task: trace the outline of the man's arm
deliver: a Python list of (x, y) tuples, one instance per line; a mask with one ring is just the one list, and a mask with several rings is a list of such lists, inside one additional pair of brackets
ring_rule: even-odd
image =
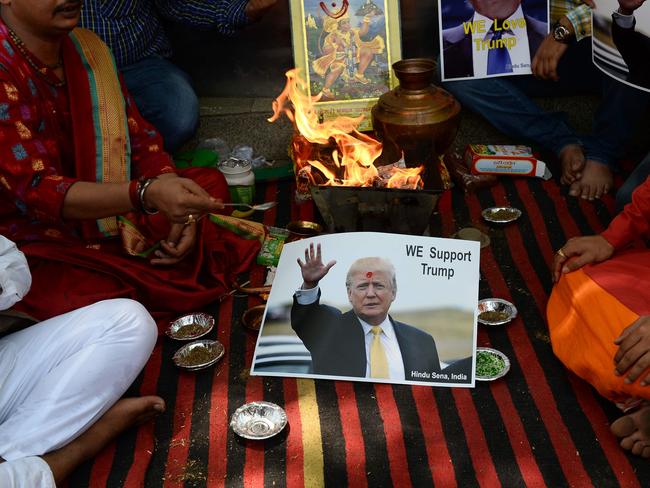
[(275, 4), (277, 0), (156, 0), (156, 5), (160, 13), (169, 20), (207, 29), (214, 28), (223, 35), (232, 35), (236, 30), (257, 19), (267, 10)]
[(31, 276), (26, 259), (22, 252), (18, 250), (15, 244), (4, 236), (0, 236), (0, 310), (6, 310), (22, 299), (29, 289), (31, 285)]

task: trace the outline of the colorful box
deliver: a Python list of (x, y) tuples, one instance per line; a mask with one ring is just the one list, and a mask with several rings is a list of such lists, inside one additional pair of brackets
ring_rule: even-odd
[(489, 145), (471, 144), (466, 147), (465, 154), (465, 162), (472, 173), (480, 175), (485, 174), (539, 177), (548, 180), (552, 176), (545, 163), (535, 158), (530, 147), (519, 145)]

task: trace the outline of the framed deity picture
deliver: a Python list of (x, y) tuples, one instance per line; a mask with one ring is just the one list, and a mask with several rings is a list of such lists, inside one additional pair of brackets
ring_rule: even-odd
[(340, 116), (356, 117), (364, 114), (364, 118), (358, 130), (371, 130), (370, 110), (380, 96), (398, 85), (391, 68), (392, 64), (401, 59), (401, 48), (398, 0), (336, 0), (328, 2), (313, 0), (290, 0), (294, 61), (300, 78), (304, 80), (310, 97), (320, 97), (315, 105), (320, 120), (328, 120)]

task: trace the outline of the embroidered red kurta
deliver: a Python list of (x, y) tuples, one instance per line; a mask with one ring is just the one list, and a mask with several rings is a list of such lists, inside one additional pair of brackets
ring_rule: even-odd
[[(255, 241), (244, 241), (204, 220), (200, 221), (196, 248), (193, 254), (177, 265), (169, 267), (153, 267), (144, 259), (130, 256), (123, 252), (120, 238), (85, 240), (82, 226), (95, 223), (66, 221), (62, 217), (62, 207), (67, 190), (84, 175), (94, 174), (96, 160), (79, 160), (87, 144), (100, 144), (102, 141), (88, 141), (91, 132), (73, 122), (87, 116), (90, 126), (93, 120), (83, 111), (92, 94), (70, 92), (76, 67), (82, 67), (82, 60), (69, 37), (64, 40), (63, 57), (68, 83), (62, 83), (54, 73), (12, 40), (4, 23), (0, 19), (0, 232), (16, 242), (28, 258), (33, 277), (32, 289), (18, 307), (40, 320), (102, 299), (125, 296), (139, 300), (159, 317), (189, 311), (195, 311), (214, 301), (230, 288), (234, 275), (250, 265), (260, 244)], [(131, 152), (130, 179), (175, 171), (172, 160), (162, 149), (162, 141), (156, 130), (141, 117), (122, 84), (128, 126), (128, 144), (123, 149)], [(191, 169), (178, 173), (194, 179), (215, 197), (227, 200), (227, 185), (219, 171), (208, 169)], [(165, 238), (170, 227), (161, 215), (136, 218), (139, 228), (155, 239)]]

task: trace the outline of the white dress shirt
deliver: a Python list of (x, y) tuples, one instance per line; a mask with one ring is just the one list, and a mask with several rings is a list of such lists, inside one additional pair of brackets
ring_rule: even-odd
[[(385, 351), (389, 369), (389, 378), (392, 380), (403, 381), (405, 378), (405, 373), (403, 360), (401, 352), (393, 326), (390, 320), (387, 316), (381, 324), (382, 331), (380, 339)], [(366, 370), (365, 377), (370, 378), (370, 350), (373, 339), (372, 326), (358, 317), (357, 318), (364, 331), (364, 335), (366, 358)], [(296, 291), (296, 301), (302, 305), (310, 305), (318, 300), (319, 286), (309, 289), (300, 289)]]
[[(509, 49), (510, 58), (512, 63), (512, 73), (506, 74), (522, 74), (531, 73), (531, 61), (527, 30), (526, 25), (522, 27), (515, 23), (515, 27), (503, 32), (502, 39), (516, 38), (516, 44)], [(489, 49), (476, 49), (477, 41), (489, 42), (494, 34), (491, 30), (494, 20), (475, 11), (472, 21), (477, 22), (483, 19), (486, 32), (482, 33), (476, 31), (472, 32), (472, 47), (474, 76), (487, 76), (487, 71), (488, 57)], [(512, 21), (525, 18), (520, 4), (517, 9), (507, 20)]]

